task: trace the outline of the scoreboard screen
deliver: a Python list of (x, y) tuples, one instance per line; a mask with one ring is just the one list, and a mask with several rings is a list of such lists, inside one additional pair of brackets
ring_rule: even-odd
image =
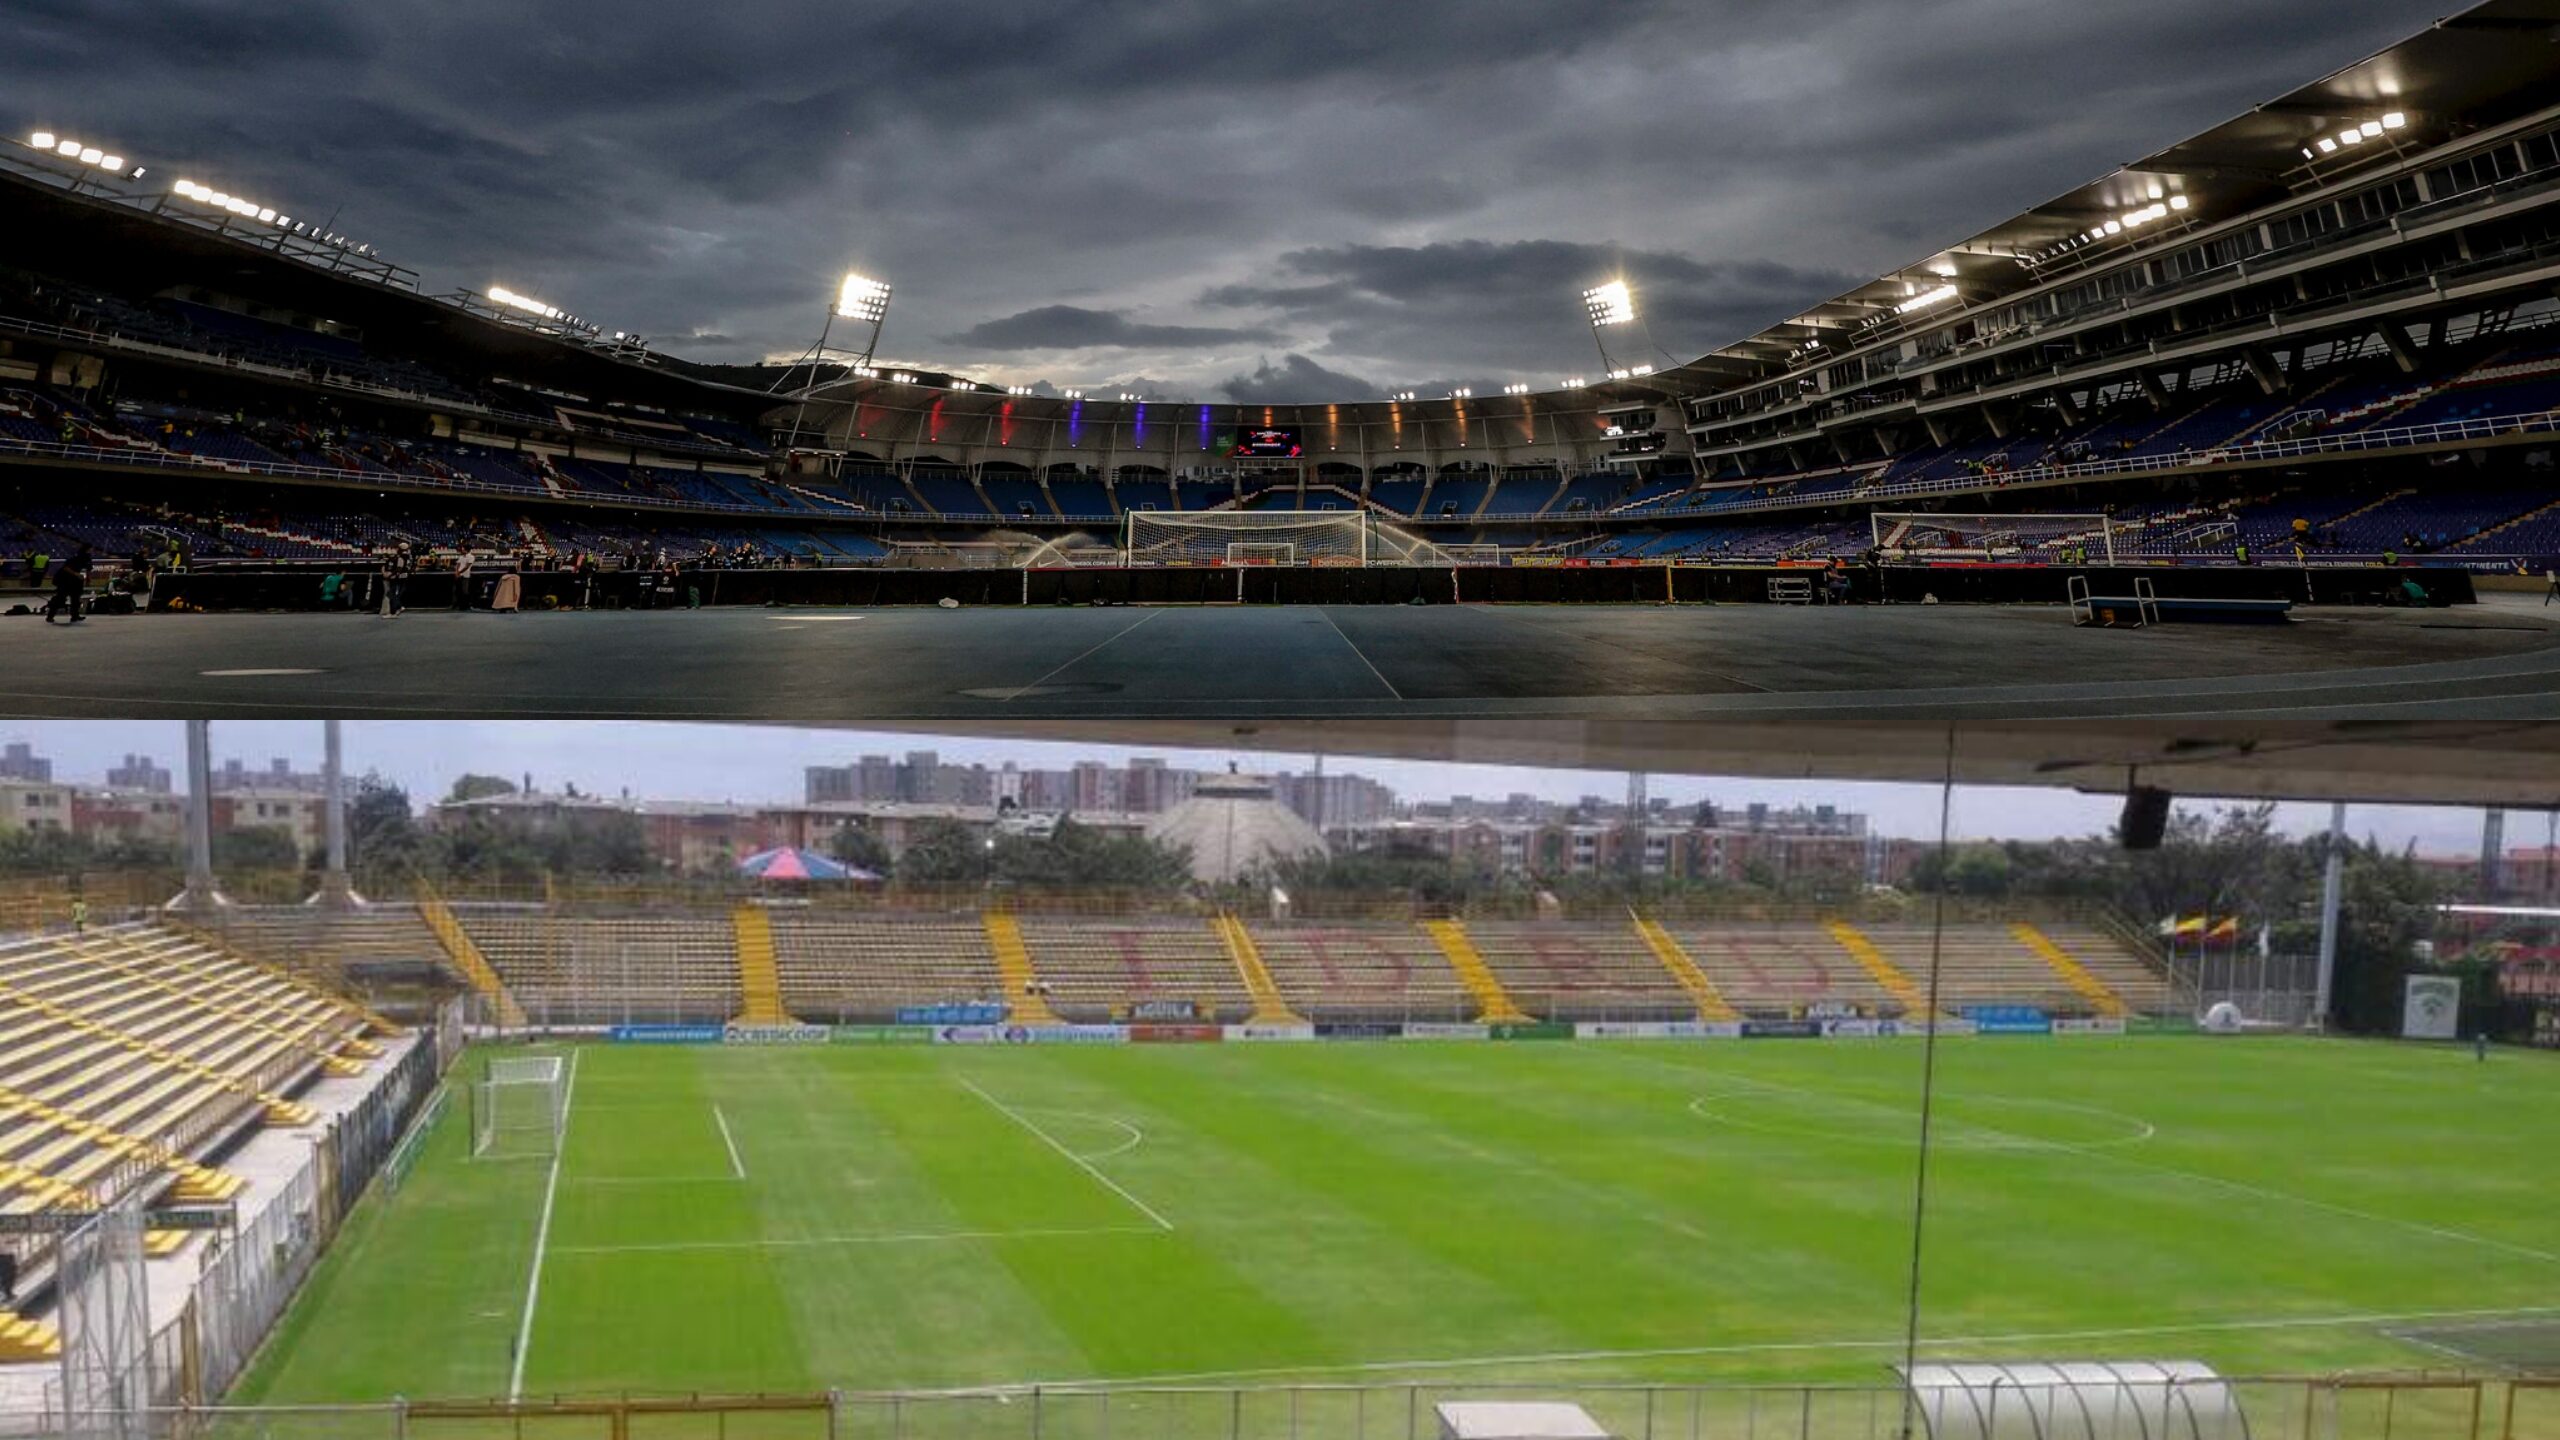
[(1285, 458), (1302, 456), (1303, 451), (1295, 430), (1268, 428), (1242, 428), (1234, 434), (1227, 452), (1230, 457), (1245, 458)]

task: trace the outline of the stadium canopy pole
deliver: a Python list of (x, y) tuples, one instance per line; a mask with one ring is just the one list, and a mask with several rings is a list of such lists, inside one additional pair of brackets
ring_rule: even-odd
[(1903, 1408), (1899, 1440), (1914, 1440), (1917, 1396), (1911, 1381), (1916, 1369), (1920, 1331), (1925, 1219), (1934, 1116), (1934, 1082), (1940, 1024), (1940, 995), (1947, 877), (1946, 862), (1950, 851), (1953, 784), (1956, 772), (1957, 729), (1948, 726), (1941, 794), (1941, 814), (1937, 853), (1940, 863), (1940, 876), (1934, 891), (1928, 981), (1926, 990), (1918, 1137), (1914, 1184), (1903, 1365)]
[(348, 840), (340, 721), (324, 720), (324, 800), (323, 811), (326, 864), (319, 891), (312, 897), (311, 904), (330, 909), (350, 909), (362, 903), (352, 888), (348, 863)]
[(188, 794), (186, 814), (188, 862), (183, 891), (168, 907), (179, 910), (206, 910), (222, 904), (213, 873), (211, 857), (211, 773), (209, 721), (192, 720), (184, 722), (188, 776)]
[(2325, 1031), (2330, 1009), (2335, 964), (2337, 932), (2341, 903), (2345, 810), (2345, 802), (2334, 802), (2329, 829), (2329, 845), (2324, 867), (2321, 906), (2321, 925), (2312, 1023), (2313, 1029)]

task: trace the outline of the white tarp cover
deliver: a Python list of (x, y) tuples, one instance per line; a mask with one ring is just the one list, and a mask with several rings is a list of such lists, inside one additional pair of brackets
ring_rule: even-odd
[(1560, 1402), (1445, 1402), (1434, 1406), (1440, 1422), (1440, 1440), (1607, 1440), (1609, 1432), (1579, 1405)]
[(2248, 1440), (2248, 1425), (2236, 1395), (2209, 1366), (2197, 1361), (1935, 1362), (1914, 1367), (1906, 1378), (1930, 1440)]

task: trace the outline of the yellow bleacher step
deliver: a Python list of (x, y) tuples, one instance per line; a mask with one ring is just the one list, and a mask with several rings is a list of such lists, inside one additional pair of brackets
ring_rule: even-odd
[(1823, 923), (1833, 938), (1866, 972), (1879, 988), (1902, 1004), (1907, 1016), (1926, 1016), (1928, 1011), (1927, 997), (1902, 970), (1881, 952), (1863, 932), (1845, 920), (1833, 919)]
[(1301, 1025), (1305, 1020), (1290, 1007), (1242, 921), (1232, 914), (1222, 912), (1214, 918), (1213, 923), (1254, 1005), (1248, 1022), (1257, 1025)]
[(178, 1178), (172, 1189), (172, 1195), (181, 1202), (199, 1204), (227, 1201), (237, 1194), (245, 1183), (240, 1176), (188, 1163), (178, 1169)]
[(2124, 1018), (2130, 1010), (2119, 995), (2037, 927), (2029, 922), (2012, 923), (2011, 932), (2018, 940), (2037, 955), (2068, 985), (2090, 1003), (2099, 1016)]
[(1017, 919), (1009, 912), (989, 911), (982, 914), (982, 926), (999, 973), (1007, 1004), (1007, 1022), (1018, 1025), (1053, 1025), (1063, 1023), (1043, 995), (1034, 990), (1038, 978)]
[(169, 1229), (154, 1229), (145, 1231), (144, 1242), (144, 1252), (147, 1258), (165, 1258), (182, 1250), (192, 1237), (192, 1231)]
[(1425, 921), (1425, 926), (1462, 985), (1478, 1005), (1478, 1021), (1490, 1024), (1528, 1023), (1533, 1019), (1516, 1005), (1475, 946), (1461, 923), (1453, 919)]
[(58, 1333), (49, 1325), (20, 1317), (10, 1312), (0, 1310), (0, 1363), (23, 1363), (58, 1359), (62, 1351)]
[(1665, 969), (1690, 997), (1701, 1020), (1712, 1022), (1731, 1022), (1741, 1018), (1740, 1014), (1723, 996), (1712, 980), (1669, 932), (1650, 918), (1640, 914), (1633, 914), (1633, 924), (1640, 937)]
[(420, 900), (419, 911), (467, 983), (490, 1003), (501, 1026), (518, 1029), (526, 1024), (527, 1016), (482, 952), (465, 931), (449, 906), (439, 898), (427, 897)]
[(792, 1023), (781, 997), (778, 964), (769, 915), (762, 906), (742, 905), (733, 909), (732, 924), (741, 998), (740, 1023), (758, 1025), (778, 1025)]
[(360, 1061), (343, 1053), (327, 1056), (322, 1062), (323, 1073), (333, 1078), (348, 1078), (361, 1074), (364, 1067)]

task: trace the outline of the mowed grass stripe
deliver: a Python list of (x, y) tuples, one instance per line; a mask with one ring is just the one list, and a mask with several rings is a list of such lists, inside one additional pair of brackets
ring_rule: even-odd
[[(553, 1244), (617, 1234), (791, 1239), (848, 1233), (991, 1231), (1006, 1238), (657, 1255), (554, 1254), (527, 1389), (973, 1386), (1031, 1380), (1288, 1370), (1311, 1379), (1393, 1361), (1465, 1366), (1469, 1379), (1879, 1378), (1878, 1340), (1898, 1334), (1916, 1045), (1771, 1044), (1376, 1045), (775, 1051), (592, 1049), (584, 1057), (562, 1205), (582, 1167), (728, 1169), (709, 1107), (726, 1114), (748, 1170), (736, 1211), (715, 1202), (726, 1185), (605, 1185)], [(2547, 1306), (2551, 1268), (2508, 1253), (2107, 1161), (2110, 1154), (2531, 1246), (2532, 1216), (2560, 1181), (2560, 1057), (2503, 1052), (2482, 1068), (2452, 1050), (2323, 1042), (1981, 1039), (1941, 1047), (1950, 1134), (2088, 1141), (2112, 1122), (2021, 1102), (2091, 1106), (2159, 1125), (2157, 1136), (2117, 1150), (1951, 1146), (1935, 1162), (1923, 1335), (2022, 1338), (1968, 1349), (2192, 1354), (2237, 1372), (2432, 1363), (2437, 1357), (2346, 1317)], [(483, 1394), (503, 1388), (504, 1356), (541, 1167), (468, 1164), (442, 1132), (399, 1204), (360, 1213), (256, 1381), (266, 1399)], [(1038, 1234), (1147, 1223), (1092, 1176), (961, 1088), (965, 1078), (999, 1097), (1178, 1226), (1174, 1233)], [(1715, 1123), (1687, 1109), (1704, 1092), (1755, 1096), (1774, 1131)], [(494, 1320), (468, 1314), (479, 1275), (495, 1280)]]

